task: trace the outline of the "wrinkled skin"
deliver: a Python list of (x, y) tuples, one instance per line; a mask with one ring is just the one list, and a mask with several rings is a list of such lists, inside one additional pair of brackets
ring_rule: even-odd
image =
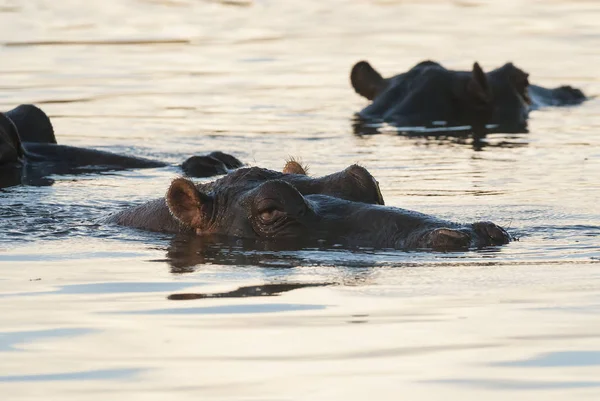
[(177, 233), (184, 232), (274, 242), (295, 247), (299, 245), (332, 244), (381, 248), (452, 250), (509, 243), (510, 237), (505, 230), (488, 221), (469, 224), (458, 224), (409, 210), (385, 206), (377, 183), (365, 168), (354, 165), (341, 172), (320, 178), (311, 178), (301, 174), (280, 173), (256, 167), (237, 170), (214, 182), (207, 184), (194, 184), (183, 177), (173, 181), (165, 197), (121, 212), (109, 218), (108, 222), (149, 230)]
[[(158, 161), (143, 158), (127, 156), (103, 151), (57, 144), (52, 125), (47, 115), (40, 109), (32, 105), (21, 105), (14, 109), (0, 114), (0, 187), (23, 184), (34, 185), (47, 185), (52, 182), (46, 176), (56, 174), (74, 174), (138, 168), (151, 168), (168, 166), (168, 164)], [(241, 162), (233, 156), (220, 152), (214, 152), (207, 155), (191, 157), (180, 166), (188, 176), (205, 177), (227, 173), (230, 170), (242, 166)]]
[(352, 86), (358, 94), (373, 102), (358, 113), (359, 122), (367, 123), (378, 122), (386, 122), (399, 127), (427, 127), (444, 126), (451, 127), (470, 126), (473, 131), (484, 133), (488, 125), (495, 125), (494, 131), (515, 132), (526, 132), (529, 111), (546, 106), (561, 106), (578, 104), (587, 99), (581, 90), (566, 86), (550, 89), (529, 84), (528, 74), (510, 63), (485, 74), (477, 62), (471, 71), (451, 71), (434, 61), (423, 61), (406, 72), (385, 79), (365, 60), (354, 65), (350, 75)]

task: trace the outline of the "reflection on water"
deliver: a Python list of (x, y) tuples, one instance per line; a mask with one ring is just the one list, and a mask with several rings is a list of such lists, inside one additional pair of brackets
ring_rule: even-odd
[(364, 122), (360, 117), (355, 116), (352, 121), (352, 128), (356, 136), (369, 135), (373, 135), (388, 132), (394, 133), (400, 135), (412, 136), (439, 137), (452, 137), (467, 138), (471, 137), (476, 141), (486, 137), (486, 135), (495, 133), (510, 134), (519, 134), (528, 133), (527, 124), (516, 126), (505, 126), (491, 125), (479, 130), (474, 130), (472, 126), (438, 127), (399, 127), (383, 123)]
[(36, 382), (59, 381), (71, 381), (94, 380), (123, 380), (134, 377), (143, 370), (137, 369), (112, 369), (110, 370), (99, 370), (72, 372), (66, 373), (50, 374), (28, 375), (12, 375), (0, 376), (0, 382)]
[(436, 132), (424, 131), (418, 131), (406, 132), (400, 131), (396, 128), (388, 129), (384, 127), (372, 127), (358, 126), (353, 124), (354, 133), (359, 137), (387, 133), (397, 135), (401, 134), (409, 138), (416, 138), (427, 146), (436, 146), (463, 145), (471, 148), (475, 151), (481, 151), (485, 148), (511, 148), (526, 147), (528, 144), (527, 137), (523, 135), (509, 134), (504, 133), (500, 134), (487, 133), (483, 134), (477, 134), (470, 131), (442, 131)]
[(172, 273), (185, 273), (194, 271), (195, 266), (207, 264), (246, 265), (253, 265), (263, 267), (289, 268), (299, 264), (299, 258), (290, 252), (280, 252), (278, 248), (270, 249), (274, 244), (262, 243), (252, 240), (215, 237), (202, 237), (191, 235), (177, 235), (170, 242), (166, 255), (166, 261), (170, 264)]
[(586, 350), (588, 351), (569, 351), (548, 353), (539, 355), (526, 360), (500, 362), (494, 364), (495, 366), (518, 367), (561, 367), (592, 366), (600, 366), (600, 352), (598, 351)]
[(550, 381), (508, 380), (461, 379), (443, 380), (427, 382), (429, 384), (438, 384), (464, 386), (489, 390), (504, 391), (527, 390), (525, 391), (538, 390), (567, 389), (577, 389), (596, 388), (600, 387), (600, 381), (558, 381), (554, 380)]
[(201, 299), (224, 298), (240, 298), (253, 297), (276, 296), (286, 292), (302, 288), (327, 286), (332, 284), (328, 283), (283, 283), (281, 284), (269, 284), (250, 286), (245, 286), (237, 288), (236, 290), (218, 293), (186, 293), (172, 294), (168, 296), (168, 300), (188, 300)]
[(228, 305), (209, 307), (168, 308), (149, 310), (143, 310), (123, 312), (121, 313), (130, 314), (157, 315), (219, 315), (254, 314), (275, 313), (301, 311), (319, 310), (327, 308), (325, 305), (289, 304), (256, 304), (252, 305), (241, 304), (237, 305)]
[[(31, 185), (0, 189), (0, 392), (7, 399), (200, 399), (397, 400), (399, 395), (414, 400), (597, 399), (598, 385), (600, 242), (600, 121), (597, 97), (577, 107), (532, 111), (525, 133), (400, 132), (389, 127), (357, 125), (353, 115), (367, 104), (350, 87), (348, 76), (353, 63), (366, 58), (385, 71), (403, 71), (422, 59), (435, 59), (454, 69), (466, 69), (476, 59), (485, 70), (510, 60), (530, 73), (531, 81), (550, 87), (570, 83), (593, 95), (599, 93), (597, 41), (600, 7), (596, 2), (442, 1), (153, 1), (64, 2), (0, 0), (1, 111), (23, 103), (40, 103), (52, 118), (59, 142), (159, 160), (174, 165), (189, 156), (222, 149), (249, 164), (279, 170), (288, 156), (302, 157), (316, 177), (359, 163), (367, 167), (379, 181), (386, 203), (458, 221), (493, 220), (521, 239), (502, 247), (466, 252), (407, 252), (367, 249), (281, 249), (229, 240), (166, 235), (104, 225), (101, 219), (115, 211), (162, 195), (179, 170), (172, 168), (44, 176), (24, 174)], [(0, 175), (1, 184), (24, 178), (20, 172)]]
[(168, 290), (178, 290), (199, 285), (199, 283), (165, 283), (143, 282), (110, 282), (108, 283), (101, 283), (79, 284), (68, 285), (59, 287), (50, 291), (0, 294), (1, 297), (26, 296), (56, 294), (84, 294), (88, 295), (93, 294), (131, 293), (162, 292)]
[(64, 328), (60, 329), (55, 329), (18, 332), (8, 332), (0, 333), (0, 352), (13, 351), (19, 349), (19, 345), (33, 342), (38, 339), (57, 337), (72, 337), (91, 333), (95, 330), (78, 328)]

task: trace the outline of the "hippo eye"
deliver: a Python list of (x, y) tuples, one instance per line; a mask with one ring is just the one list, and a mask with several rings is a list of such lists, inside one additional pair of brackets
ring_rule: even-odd
[(264, 210), (260, 212), (259, 217), (261, 221), (262, 222), (266, 224), (272, 223), (273, 222), (285, 216), (284, 212), (274, 207), (269, 208), (265, 209)]

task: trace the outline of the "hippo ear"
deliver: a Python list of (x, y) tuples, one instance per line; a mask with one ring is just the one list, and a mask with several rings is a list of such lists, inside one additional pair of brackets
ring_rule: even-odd
[(489, 84), (486, 75), (480, 66), (477, 62), (474, 62), (473, 68), (471, 76), (467, 84), (467, 93), (469, 97), (478, 101), (484, 102), (488, 103), (491, 99), (491, 92)]
[(360, 61), (354, 65), (351, 71), (350, 78), (353, 87), (356, 92), (362, 96), (370, 100), (374, 99), (378, 92), (385, 83), (384, 79), (367, 61)]
[(195, 228), (200, 228), (209, 208), (213, 205), (210, 197), (197, 189), (193, 182), (183, 178), (177, 178), (171, 184), (166, 195), (166, 203), (171, 213), (177, 220), (186, 225)]
[(210, 177), (216, 175), (225, 174), (227, 173), (227, 169), (223, 162), (210, 155), (204, 156), (192, 156), (182, 163), (181, 168), (187, 176), (194, 177)]
[(308, 170), (308, 166), (304, 165), (304, 167), (300, 162), (293, 158), (290, 158), (286, 163), (282, 171), (284, 174), (288, 174), (307, 175)]
[(29, 104), (23, 104), (11, 110), (4, 113), (14, 124), (17, 128), (20, 138), (24, 142), (51, 143), (56, 144), (57, 142), (54, 134), (54, 130), (51, 121), (44, 111), (33, 105)]
[(224, 164), (227, 169), (236, 169), (243, 166), (242, 162), (234, 156), (220, 151), (213, 151), (208, 155), (220, 161)]

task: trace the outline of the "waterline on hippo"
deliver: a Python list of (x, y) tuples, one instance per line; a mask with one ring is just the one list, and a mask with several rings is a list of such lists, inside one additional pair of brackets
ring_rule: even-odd
[(404, 250), (426, 249), (431, 250), (461, 250), (506, 244), (512, 239), (507, 231), (491, 222), (464, 224), (449, 221), (421, 213), (385, 205), (377, 182), (369, 172), (361, 166), (353, 165), (340, 172), (322, 177), (312, 178), (302, 174), (279, 172), (256, 167), (239, 169), (211, 183), (197, 185), (185, 178), (174, 179), (164, 197), (120, 212), (108, 218), (107, 222), (153, 231), (233, 238), (276, 244), (279, 250), (285, 247), (339, 245), (350, 247), (389, 248)]

